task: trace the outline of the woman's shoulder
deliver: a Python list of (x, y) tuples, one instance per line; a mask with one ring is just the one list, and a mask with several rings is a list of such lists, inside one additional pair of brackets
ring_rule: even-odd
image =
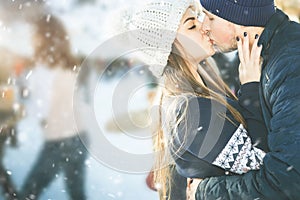
[(210, 107), (211, 103), (212, 100), (207, 98), (197, 96), (190, 94), (180, 94), (182, 95), (170, 96), (169, 96), (163, 99), (162, 105), (164, 109), (168, 110), (173, 109), (171, 110), (176, 110), (176, 112), (180, 112), (190, 110), (195, 110), (200, 107), (201, 107), (205, 108)]
[[(182, 110), (184, 108), (194, 113), (201, 110), (203, 112), (207, 111), (211, 112), (213, 108), (214, 112), (220, 110), (226, 111), (227, 110), (225, 105), (222, 104), (216, 100), (209, 98), (198, 96), (187, 96), (186, 101), (182, 102), (182, 103), (180, 106)], [(229, 101), (231, 100), (226, 98), (225, 101)]]
[[(162, 105), (164, 109), (168, 110), (171, 108), (172, 110), (176, 109), (176, 112), (190, 112), (195, 113), (200, 112), (200, 110), (203, 112), (212, 112), (212, 108), (216, 113), (216, 111), (220, 111), (227, 112), (227, 110), (226, 106), (217, 101), (213, 99), (203, 97), (190, 94), (181, 94), (183, 95), (179, 95), (171, 97), (164, 98), (163, 101)], [(236, 108), (236, 103), (235, 101), (228, 98), (224, 99), (231, 105)]]

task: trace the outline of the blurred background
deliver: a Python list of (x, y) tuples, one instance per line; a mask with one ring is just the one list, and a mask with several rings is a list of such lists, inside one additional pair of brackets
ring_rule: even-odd
[[(149, 105), (154, 105), (156, 80), (135, 56), (119, 56), (112, 46), (114, 42), (113, 37), (120, 31), (116, 25), (117, 12), (123, 8), (142, 2), (135, 0), (1, 0), (0, 5), (0, 157), (0, 199), (19, 199), (24, 194), (29, 199), (76, 199), (71, 196), (80, 191), (89, 200), (102, 200), (119, 199), (125, 200), (140, 199), (151, 200), (158, 199), (158, 194), (147, 186), (147, 176), (152, 167), (151, 158), (149, 163), (130, 162), (110, 163), (104, 161), (100, 154), (118, 160), (113, 153), (102, 147), (103, 141), (99, 141), (98, 132), (117, 149), (135, 155), (152, 155), (152, 127), (155, 120), (148, 116), (151, 110)], [(73, 80), (75, 95), (82, 103), (75, 106), (92, 111), (82, 117), (75, 114), (76, 122), (81, 121), (85, 127), (81, 129), (87, 134), (81, 134), (81, 144), (73, 146), (76, 142), (70, 142), (74, 135), (68, 135), (61, 138), (59, 133), (49, 134), (49, 115), (56, 109), (64, 115), (69, 111), (61, 103), (67, 96), (61, 87), (69, 84), (68, 80)], [(229, 85), (233, 91), (237, 91), (239, 86), (237, 71), (238, 62), (236, 52), (226, 54), (218, 54), (214, 56), (223, 78)], [(62, 73), (48, 69), (45, 65), (51, 66), (59, 56), (59, 49), (70, 52), (62, 57), (69, 57), (75, 60), (71, 69), (76, 75), (75, 81), (67, 75), (57, 79), (57, 75)], [(300, 21), (300, 0), (276, 0), (277, 6), (285, 11), (293, 21)], [(112, 110), (115, 98), (120, 100), (124, 99), (126, 109)], [(49, 26), (52, 21), (57, 22), (56, 26), (45, 30), (42, 35), (38, 36), (37, 31)], [(138, 165), (143, 166), (135, 172), (126, 168), (127, 164), (134, 169)], [(79, 166), (75, 169), (69, 169), (68, 166)], [(68, 144), (74, 152), (69, 153)], [(49, 46), (43, 47), (43, 41)], [(38, 23), (42, 18), (44, 24)], [(57, 106), (53, 106), (54, 98)], [(80, 149), (82, 144), (85, 150)], [(86, 172), (81, 174), (79, 170)], [(87, 148), (88, 152), (84, 153)]]

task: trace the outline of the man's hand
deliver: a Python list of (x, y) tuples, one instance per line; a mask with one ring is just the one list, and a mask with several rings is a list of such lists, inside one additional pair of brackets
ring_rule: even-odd
[(187, 181), (187, 187), (186, 192), (187, 200), (195, 200), (195, 195), (197, 188), (199, 184), (202, 180), (203, 179), (196, 179), (188, 178)]

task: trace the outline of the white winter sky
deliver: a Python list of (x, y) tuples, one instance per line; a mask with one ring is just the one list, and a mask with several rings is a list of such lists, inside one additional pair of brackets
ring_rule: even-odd
[[(121, 9), (128, 6), (137, 4), (139, 2), (144, 2), (146, 1), (130, 0), (95, 0), (95, 3), (75, 4), (75, 0), (45, 0), (47, 7), (54, 14), (62, 19), (69, 33), (74, 53), (78, 53), (86, 55), (90, 53), (105, 40), (111, 37), (111, 33), (107, 29), (111, 28), (109, 23), (105, 20), (114, 21), (114, 13)], [(22, 55), (29, 56), (32, 54), (31, 39), (31, 33), (30, 35), (31, 28), (29, 24), (24, 21), (20, 15), (22, 8), (12, 14), (9, 10), (9, 16), (7, 21), (7, 16), (3, 17), (3, 9), (1, 10), (4, 4), (0, 2), (0, 12), (2, 12), (0, 16), (0, 46)], [(6, 0), (13, 3), (20, 4), (20, 0)]]

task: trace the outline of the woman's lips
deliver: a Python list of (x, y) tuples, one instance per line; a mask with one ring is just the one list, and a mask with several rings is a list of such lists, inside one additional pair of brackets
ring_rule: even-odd
[(207, 36), (206, 39), (211, 45), (214, 45), (214, 41)]

